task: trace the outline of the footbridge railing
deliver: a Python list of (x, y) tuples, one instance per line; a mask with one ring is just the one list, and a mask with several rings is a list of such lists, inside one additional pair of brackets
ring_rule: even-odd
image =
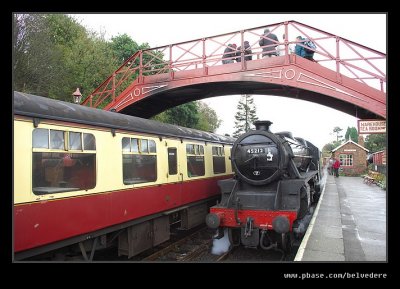
[[(230, 44), (236, 44), (238, 49), (235, 55), (227, 58), (242, 63), (242, 70), (246, 70), (244, 56), (251, 56), (253, 62), (262, 58), (263, 49), (273, 48), (277, 55), (285, 58), (285, 63), (289, 65), (289, 55), (295, 51), (295, 46), (299, 45), (304, 47), (304, 43), (297, 41), (296, 36), (311, 39), (316, 45), (314, 60), (321, 65), (330, 69), (336, 73), (336, 81), (340, 84), (342, 75), (352, 78), (370, 87), (386, 92), (386, 54), (344, 38), (296, 21), (288, 21), (278, 23), (187, 41), (138, 51), (129, 58), (116, 70), (97, 88), (85, 98), (82, 104), (98, 108), (102, 108), (115, 99), (132, 83), (142, 83), (144, 78), (149, 75), (169, 73), (171, 81), (175, 74), (184, 71), (188, 72), (202, 67), (204, 75), (208, 75), (208, 67), (223, 65), (224, 51)], [(270, 40), (270, 44), (260, 47), (259, 42), (262, 38)], [(249, 47), (245, 51), (244, 41), (249, 41)], [(271, 38), (271, 34), (276, 34), (278, 41)], [(191, 77), (189, 72), (186, 77)], [(264, 33), (267, 28), (269, 32)]]

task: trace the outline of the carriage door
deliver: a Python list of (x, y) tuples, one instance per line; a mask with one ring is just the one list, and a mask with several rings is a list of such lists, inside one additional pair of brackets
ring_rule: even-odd
[(170, 186), (170, 191), (169, 193), (171, 197), (172, 202), (172, 206), (180, 205), (181, 203), (182, 180), (182, 176), (179, 163), (180, 162), (179, 157), (180, 157), (179, 153), (181, 148), (180, 145), (181, 145), (179, 141), (169, 140), (167, 142), (167, 181)]

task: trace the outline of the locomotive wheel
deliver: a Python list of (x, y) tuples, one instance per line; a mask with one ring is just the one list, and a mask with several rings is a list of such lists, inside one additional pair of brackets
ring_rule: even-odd
[(229, 240), (231, 244), (231, 246), (239, 246), (240, 244), (241, 233), (240, 229), (241, 228), (237, 229), (228, 228), (228, 234)]

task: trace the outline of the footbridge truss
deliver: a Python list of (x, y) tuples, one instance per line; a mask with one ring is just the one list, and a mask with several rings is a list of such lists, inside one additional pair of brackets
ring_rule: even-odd
[[(168, 109), (190, 101), (222, 95), (249, 94), (274, 95), (299, 99), (321, 104), (352, 115), (359, 118), (373, 118), (386, 119), (386, 54), (346, 39), (296, 21), (287, 21), (259, 27), (138, 51), (129, 58), (96, 89), (83, 100), (82, 105), (148, 118)], [(298, 35), (312, 40), (316, 45), (314, 62), (294, 54), (295, 45), (305, 46), (295, 40)], [(222, 64), (223, 53), (228, 44), (234, 43), (243, 48), (244, 41), (248, 41), (250, 45), (249, 51), (239, 50), (234, 63)], [(262, 58), (262, 49), (266, 47), (275, 47), (279, 56)], [(270, 39), (273, 44), (262, 47), (258, 46), (260, 38)], [(244, 61), (245, 52), (252, 56), (252, 60)], [(271, 32), (278, 36), (278, 42), (270, 38)], [(270, 30), (264, 35), (265, 28)]]

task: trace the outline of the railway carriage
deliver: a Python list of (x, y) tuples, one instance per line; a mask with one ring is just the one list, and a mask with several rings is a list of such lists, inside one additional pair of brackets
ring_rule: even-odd
[(229, 158), (233, 139), (215, 134), (101, 110), (18, 92), (14, 92), (13, 162), (14, 239), (15, 260), (24, 259), (42, 254), (53, 255), (65, 255), (80, 252), (86, 259), (92, 259), (96, 249), (117, 245), (119, 255), (133, 256), (170, 238), (170, 225), (176, 223), (183, 229), (189, 229), (203, 222), (210, 206), (214, 205), (219, 196), (218, 181), (233, 176)]

